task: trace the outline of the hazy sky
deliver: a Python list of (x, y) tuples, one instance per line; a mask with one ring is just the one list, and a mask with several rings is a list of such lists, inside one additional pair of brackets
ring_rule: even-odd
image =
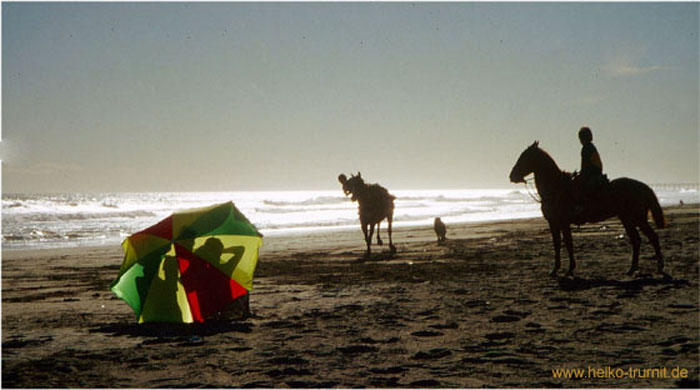
[(581, 154), (576, 132), (583, 125), (590, 126), (609, 177), (630, 176), (650, 183), (698, 181), (699, 160), (698, 121), (698, 3), (593, 3), (149, 3), (2, 3), (2, 128), (3, 192), (146, 191), (202, 191), (338, 189), (337, 174), (361, 171), (366, 179), (392, 189), (447, 188), (521, 188), (508, 182), (508, 173), (521, 151), (536, 139), (567, 171), (577, 168)]

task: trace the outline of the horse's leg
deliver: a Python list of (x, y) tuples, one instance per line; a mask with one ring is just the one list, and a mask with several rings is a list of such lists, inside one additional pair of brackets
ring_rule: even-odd
[(368, 254), (370, 253), (370, 249), (372, 238), (374, 233), (375, 225), (373, 224), (369, 224), (369, 231), (367, 239)]
[(392, 225), (393, 215), (388, 215), (390, 216), (387, 216), (388, 225), (389, 245), (391, 253), (394, 254), (396, 253), (396, 248), (393, 244), (392, 237)]
[(627, 273), (628, 277), (632, 275), (638, 270), (639, 266), (638, 264), (639, 258), (641, 239), (639, 234), (635, 226), (628, 222), (623, 222), (624, 227), (633, 247), (633, 254), (632, 263), (630, 268)]
[(377, 244), (379, 245), (383, 245), (383, 243), (380, 237), (380, 225), (381, 221), (377, 223)]
[(652, 244), (654, 248), (657, 261), (657, 272), (665, 276), (666, 277), (671, 276), (663, 271), (664, 266), (664, 262), (659, 242), (658, 236), (646, 220), (640, 225), (641, 231), (645, 234)]
[(573, 277), (576, 264), (574, 256), (574, 252), (572, 236), (571, 229), (568, 224), (561, 227), (564, 241), (568, 253), (569, 261), (569, 267), (566, 274), (568, 276)]
[(550, 223), (550, 231), (552, 236), (555, 253), (555, 260), (554, 267), (549, 275), (552, 276), (556, 276), (561, 265), (560, 257), (561, 247), (561, 232), (558, 226)]
[(368, 236), (368, 233), (367, 228), (368, 224), (362, 223), (361, 226), (366, 244), (367, 245), (367, 249), (365, 255), (368, 258), (371, 252), (370, 245), (371, 236)]

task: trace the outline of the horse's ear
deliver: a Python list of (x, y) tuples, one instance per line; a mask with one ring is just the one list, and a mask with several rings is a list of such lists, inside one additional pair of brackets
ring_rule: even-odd
[(341, 173), (338, 177), (338, 181), (342, 184), (346, 184), (344, 183), (348, 180), (347, 179), (346, 175), (342, 174)]
[(361, 179), (361, 173), (358, 171), (357, 177), (360, 177)]
[(539, 143), (539, 141), (538, 140), (534, 141), (534, 142), (531, 147), (538, 147)]

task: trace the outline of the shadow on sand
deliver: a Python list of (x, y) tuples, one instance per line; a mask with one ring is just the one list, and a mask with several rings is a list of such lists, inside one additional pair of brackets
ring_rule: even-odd
[(379, 261), (392, 260), (396, 258), (396, 254), (389, 251), (384, 251), (380, 252), (376, 252), (369, 255), (364, 255), (356, 259), (355, 262), (363, 263), (366, 262), (375, 262)]
[(236, 332), (239, 333), (248, 333), (252, 332), (253, 325), (245, 322), (236, 322), (217, 320), (209, 320), (204, 323), (183, 324), (179, 323), (144, 323), (140, 324), (134, 323), (114, 323), (90, 329), (90, 333), (104, 333), (114, 336), (149, 337), (164, 338), (202, 336), (210, 336), (222, 333)]
[(558, 277), (557, 280), (561, 289), (565, 291), (577, 291), (586, 290), (599, 287), (615, 287), (630, 291), (639, 291), (645, 286), (656, 286), (660, 285), (679, 286), (686, 286), (690, 284), (689, 280), (681, 279), (671, 279), (660, 277), (656, 278), (650, 277), (644, 277), (636, 279), (620, 281), (621, 280), (593, 279), (587, 279), (576, 277), (572, 278), (564, 277)]

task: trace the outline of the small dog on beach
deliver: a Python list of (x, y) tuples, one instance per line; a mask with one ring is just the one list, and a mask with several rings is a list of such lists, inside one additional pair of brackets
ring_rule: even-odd
[(434, 229), (437, 236), (437, 242), (438, 244), (442, 244), (446, 239), (446, 227), (439, 217), (436, 217), (434, 221)]

